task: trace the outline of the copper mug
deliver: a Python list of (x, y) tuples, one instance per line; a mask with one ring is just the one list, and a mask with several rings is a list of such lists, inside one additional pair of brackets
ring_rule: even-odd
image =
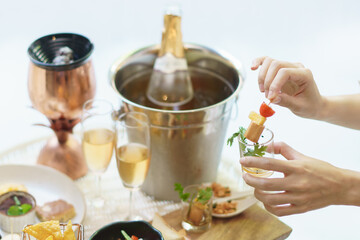
[[(30, 63), (28, 75), (28, 90), (33, 107), (45, 115), (50, 120), (50, 126), (54, 131), (56, 136), (50, 139), (40, 153), (38, 159), (38, 163), (52, 167), (66, 174), (74, 179), (84, 176), (87, 172), (87, 167), (83, 155), (81, 146), (72, 134), (72, 129), (79, 121), (82, 111), (83, 104), (88, 100), (94, 98), (96, 87), (96, 83), (93, 65), (90, 57), (94, 48), (93, 44), (85, 37), (81, 35), (72, 33), (58, 33), (45, 36), (38, 39), (33, 42), (28, 49), (28, 53), (30, 58)], [(72, 62), (56, 64), (52, 62), (59, 50), (59, 49), (65, 47), (71, 48), (73, 57)]]

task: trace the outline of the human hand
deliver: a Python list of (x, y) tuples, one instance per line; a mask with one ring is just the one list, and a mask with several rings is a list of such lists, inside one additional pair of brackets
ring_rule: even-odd
[(244, 174), (243, 178), (247, 184), (255, 188), (254, 194), (257, 199), (263, 202), (266, 209), (270, 212), (278, 216), (288, 215), (305, 212), (334, 204), (352, 204), (346, 198), (349, 187), (346, 183), (344, 174), (347, 170), (340, 169), (326, 162), (306, 156), (296, 151), (286, 144), (279, 142), (274, 144), (274, 153), (283, 155), (287, 160), (282, 160), (270, 158), (250, 157), (241, 158), (240, 161), (243, 167), (253, 167), (285, 173), (283, 178), (262, 178), (253, 176), (249, 174)]
[(258, 82), (260, 91), (265, 93), (265, 97), (274, 103), (289, 109), (295, 114), (301, 117), (318, 119), (324, 101), (313, 78), (312, 72), (300, 63), (294, 63), (276, 60), (269, 57), (261, 57), (254, 59), (250, 69), (255, 70), (261, 67), (258, 77)]

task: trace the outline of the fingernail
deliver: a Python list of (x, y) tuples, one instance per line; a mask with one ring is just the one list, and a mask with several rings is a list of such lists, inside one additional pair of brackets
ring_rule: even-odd
[(265, 85), (260, 83), (259, 86), (260, 91), (263, 92), (265, 91), (264, 86)]
[(274, 98), (275, 98), (275, 93), (274, 92), (270, 90), (268, 93), (267, 98), (271, 100)]
[(245, 158), (243, 157), (241, 159), (240, 157), (240, 162), (242, 165), (245, 161)]
[(276, 96), (274, 100), (271, 101), (272, 103), (277, 104), (281, 101), (281, 97), (277, 96)]

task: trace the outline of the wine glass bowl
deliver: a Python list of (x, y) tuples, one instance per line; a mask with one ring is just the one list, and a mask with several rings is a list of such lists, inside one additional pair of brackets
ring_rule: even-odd
[(150, 163), (150, 127), (149, 120), (146, 114), (138, 112), (129, 112), (127, 113), (123, 113), (119, 118), (116, 125), (116, 158), (118, 171), (123, 184), (130, 191), (129, 208), (129, 215), (126, 220), (138, 220), (142, 217), (132, 215), (132, 199), (133, 191), (137, 191), (144, 182), (147, 175)]

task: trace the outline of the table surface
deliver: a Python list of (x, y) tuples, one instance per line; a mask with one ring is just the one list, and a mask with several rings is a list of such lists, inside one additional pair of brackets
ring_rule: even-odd
[[(75, 183), (80, 189), (86, 200), (86, 207), (85, 218), (81, 223), (84, 229), (84, 236), (86, 240), (98, 229), (105, 225), (115, 221), (124, 221), (128, 211), (129, 192), (122, 185), (117, 169), (114, 158), (113, 158), (106, 172), (102, 175), (101, 188), (101, 196), (106, 200), (104, 206), (100, 208), (95, 208), (91, 206), (90, 201), (99, 189), (95, 185), (95, 176), (90, 172), (85, 176), (73, 182)], [(224, 239), (261, 240), (275, 240), (286, 239), (290, 234), (292, 229), (277, 218), (265, 210), (260, 202), (258, 202), (240, 214), (231, 218), (214, 218), (210, 230), (201, 234), (187, 234), (188, 238), (194, 240), (208, 239), (211, 235), (215, 239), (226, 238)], [(169, 201), (158, 201), (149, 196), (140, 192), (136, 192), (133, 199), (134, 209), (142, 216), (145, 221), (151, 222), (155, 213), (162, 215), (166, 219), (167, 223), (178, 230), (182, 228), (180, 225), (181, 220), (180, 203)], [(18, 146), (0, 156), (0, 167), (4, 164), (17, 164), (34, 165), (40, 150), (46, 144), (47, 138), (42, 138)], [(238, 178), (241, 174), (240, 168), (234, 167), (234, 161), (224, 158), (220, 164), (218, 174), (218, 181), (234, 190), (238, 190), (242, 189), (242, 183)], [(229, 168), (240, 171), (229, 175)], [(241, 228), (241, 232), (237, 231)]]
[[(312, 0), (295, 1), (275, 0), (244, 1), (182, 0), (183, 20), (182, 25), (184, 41), (198, 43), (227, 52), (242, 62), (246, 76), (246, 82), (240, 93), (237, 106), (238, 114), (234, 113), (227, 131), (227, 137), (241, 125), (248, 125), (248, 112), (257, 109), (264, 97), (257, 89), (257, 72), (250, 71), (249, 67), (253, 58), (264, 55), (283, 60), (301, 62), (312, 71), (321, 93), (325, 95), (334, 95), (359, 93), (360, 67), (360, 14), (360, 2), (355, 0), (338, 1)], [(97, 97), (105, 97), (119, 107), (119, 98), (109, 84), (108, 73), (111, 64), (121, 56), (135, 49), (160, 42), (163, 9), (168, 0), (141, 1), (113, 0), (91, 1), (80, 0), (76, 1), (65, 0), (58, 4), (50, 0), (21, 1), (2, 1), (0, 9), (0, 78), (1, 82), (0, 93), (0, 153), (24, 142), (51, 134), (49, 129), (33, 126), (34, 123), (46, 123), (46, 118), (32, 108), (27, 91), (27, 78), (28, 64), (27, 47), (37, 38), (54, 32), (76, 32), (88, 37), (95, 43), (95, 50), (92, 57), (97, 79)], [(340, 167), (360, 171), (360, 156), (355, 152), (360, 143), (360, 132), (353, 130), (317, 121), (296, 117), (288, 110), (275, 106), (276, 116), (266, 123), (276, 133), (275, 140), (285, 142), (307, 155), (323, 160)], [(356, 239), (359, 231), (355, 226), (355, 217), (360, 215), (360, 208), (351, 206), (333, 206), (302, 214), (280, 218), (294, 230), (288, 239)], [(223, 158), (237, 162), (238, 158), (237, 149), (224, 146)]]

